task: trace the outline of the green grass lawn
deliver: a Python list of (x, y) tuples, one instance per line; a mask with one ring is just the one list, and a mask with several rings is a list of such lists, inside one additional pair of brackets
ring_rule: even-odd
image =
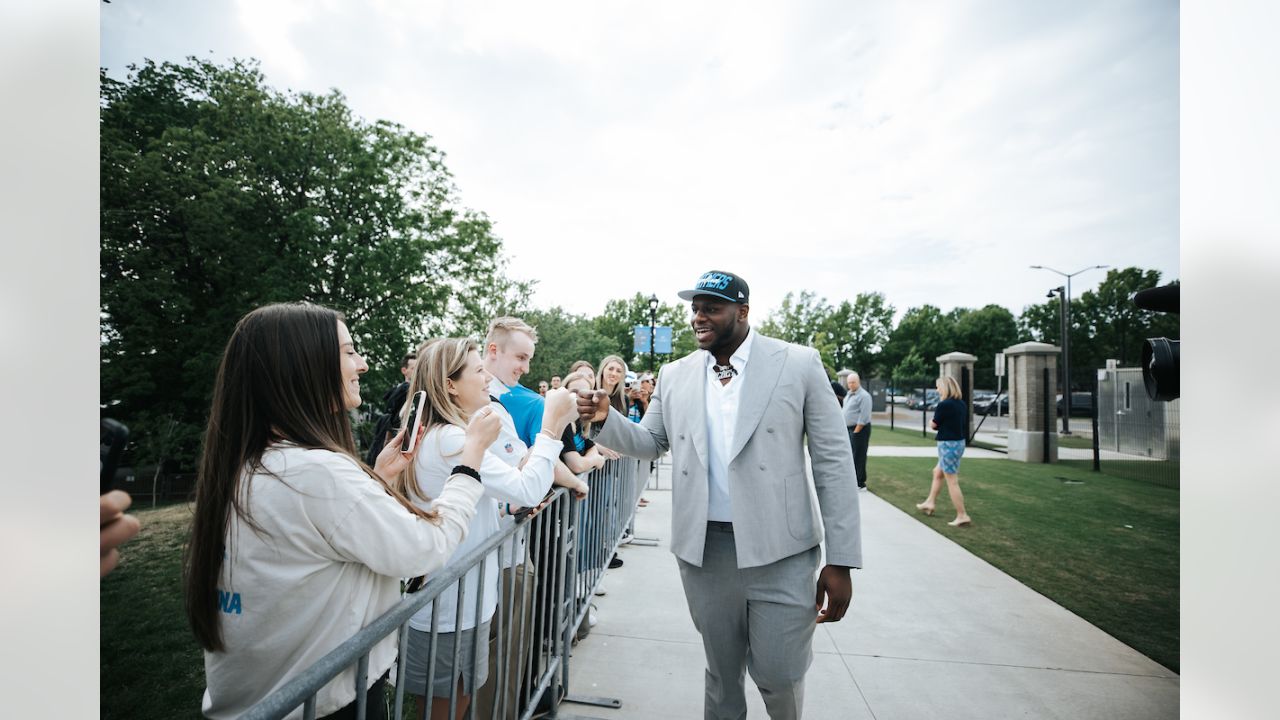
[(100, 718), (199, 718), (204, 684), (203, 657), (184, 619), (181, 586), (181, 556), (190, 520), (190, 509), (185, 503), (158, 508), (133, 511), (143, 526), (138, 536), (121, 548), (121, 561), (115, 571), (100, 582)]
[(922, 437), (919, 428), (905, 428), (900, 424), (892, 430), (887, 426), (875, 425), (871, 433), (870, 446), (894, 446), (935, 447), (934, 431), (929, 431), (926, 437)]
[(1091, 437), (1076, 434), (1070, 435), (1064, 435), (1058, 434), (1058, 441), (1059, 447), (1065, 448), (1082, 449), (1092, 449), (1093, 442)]
[(964, 460), (960, 476), (966, 507), (975, 524), (960, 531), (945, 526), (955, 515), (945, 488), (938, 499), (936, 515), (927, 518), (914, 507), (927, 495), (934, 459), (878, 457), (869, 466), (871, 491), (1035, 590), (1048, 597), (1173, 671), (1179, 669), (1179, 492), (1175, 489), (1101, 474), (1067, 464), (1031, 464), (999, 460)]

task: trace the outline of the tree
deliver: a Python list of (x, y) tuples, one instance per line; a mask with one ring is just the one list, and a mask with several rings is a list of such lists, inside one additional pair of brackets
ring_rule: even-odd
[[(650, 323), (648, 298), (638, 291), (633, 297), (608, 300), (603, 313), (594, 319), (596, 330), (600, 335), (609, 339), (611, 352), (625, 358), (630, 369), (646, 368), (652, 370), (647, 349), (638, 353), (634, 351), (634, 328), (638, 325), (648, 327)], [(672, 354), (658, 353), (656, 357), (659, 365), (694, 351), (697, 347), (688, 319), (688, 310), (683, 306), (660, 302), (655, 315), (656, 326), (671, 326), (673, 335)], [(595, 364), (600, 358), (591, 361)]]
[(779, 309), (768, 317), (760, 326), (760, 333), (786, 341), (817, 348), (819, 343), (827, 340), (822, 330), (833, 310), (824, 298), (818, 298), (812, 291), (802, 290), (797, 297), (792, 291), (786, 294)]
[[(1178, 316), (1139, 309), (1132, 301), (1133, 293), (1162, 284), (1159, 271), (1130, 268), (1110, 270), (1096, 290), (1088, 291), (1072, 300), (1070, 317), (1071, 361), (1074, 376), (1078, 379), (1097, 368), (1103, 367), (1108, 359), (1117, 359), (1121, 366), (1136, 366), (1140, 359), (1143, 340), (1149, 337), (1178, 337), (1179, 327)], [(1017, 322), (1022, 333), (1040, 341), (1061, 346), (1060, 300), (1055, 298), (1040, 304), (1025, 307)]]
[(426, 137), (385, 121), (368, 122), (354, 116), (337, 90), (325, 95), (281, 93), (267, 86), (255, 63), (235, 61), (225, 67), (191, 57), (186, 65), (144, 63), (120, 82), (100, 74), (101, 340), (101, 396), (107, 413), (125, 420), (142, 443), (140, 458), (154, 457), (160, 448), (149, 441), (166, 415), (178, 421), (176, 456), (192, 466), (219, 356), (239, 316), (269, 302), (307, 300), (341, 310), (371, 368), (364, 382), (366, 397), (376, 397), (397, 378), (398, 357), (429, 335), (474, 327), (493, 307), (517, 306), (528, 287), (506, 280), (501, 245), (485, 215), (462, 207), (442, 154)]
[(522, 318), (537, 329), (539, 338), (529, 372), (522, 381), (525, 386), (535, 390), (538, 380), (548, 380), (553, 376), (564, 376), (572, 363), (578, 360), (587, 360), (597, 367), (600, 359), (615, 352), (610, 338), (599, 334), (592, 319), (570, 313), (557, 306), (548, 311), (534, 310), (524, 313)]
[(1002, 306), (989, 304), (977, 310), (964, 309), (958, 313), (953, 331), (954, 349), (976, 355), (974, 382), (977, 387), (994, 387), (995, 377), (993, 368), (995, 355), (1008, 347), (1017, 343), (1019, 335), (1017, 321), (1011, 312)]
[(895, 385), (900, 391), (905, 387), (902, 383), (906, 381), (916, 381), (927, 378), (933, 374), (929, 366), (917, 350), (911, 349), (903, 360), (892, 369), (892, 376)]
[(914, 350), (924, 362), (933, 363), (936, 357), (956, 349), (953, 338), (953, 331), (956, 319), (945, 316), (938, 307), (927, 305), (908, 309), (890, 335), (884, 349), (882, 361), (885, 367), (899, 367)]
[(825, 350), (824, 363), (835, 369), (848, 368), (856, 371), (863, 377), (872, 377), (884, 370), (879, 361), (883, 346), (887, 343), (893, 324), (894, 307), (886, 303), (883, 293), (878, 292), (858, 293), (853, 303), (844, 301), (827, 315), (819, 327), (820, 351)]

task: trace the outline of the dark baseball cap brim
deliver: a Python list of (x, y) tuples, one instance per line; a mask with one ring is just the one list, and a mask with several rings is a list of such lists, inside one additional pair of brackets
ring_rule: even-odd
[(732, 303), (740, 303), (741, 301), (719, 292), (706, 289), (696, 289), (692, 290), (678, 291), (677, 295), (683, 300), (689, 301), (700, 295), (712, 296), (720, 298)]

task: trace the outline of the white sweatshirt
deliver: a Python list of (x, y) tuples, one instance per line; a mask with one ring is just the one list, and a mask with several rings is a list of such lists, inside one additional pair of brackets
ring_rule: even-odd
[[(484, 543), (500, 530), (500, 504), (507, 503), (530, 508), (540, 502), (553, 483), (554, 463), (563, 444), (540, 433), (534, 444), (530, 458), (522, 470), (511, 465), (504, 459), (505, 450), (496, 442), (487, 450), (479, 471), (484, 483), (484, 493), (466, 539), (455, 551), (454, 558), (460, 558)], [(431, 429), (423, 438), (423, 447), (418, 451), (415, 470), (420, 491), (428, 497), (437, 499), (449, 471), (457, 462), (465, 437), (464, 429), (453, 425), (442, 425)], [(462, 630), (473, 628), (491, 618), (497, 606), (498, 559), (496, 550), (486, 557), (484, 579), (484, 596), (479, 623), (476, 618), (476, 599), (480, 578), (479, 567), (474, 567), (465, 576), (465, 584)], [(439, 596), (438, 632), (454, 632), (457, 618), (457, 595), (458, 583), (454, 583)], [(430, 632), (433, 603), (428, 603), (410, 619), (412, 629)], [(414, 501), (422, 508), (436, 508), (439, 498), (432, 502)]]
[[(225, 651), (204, 653), (207, 687), (201, 707), (209, 718), (234, 718), (283, 685), (393, 606), (400, 598), (399, 578), (438, 571), (464, 539), (484, 486), (463, 475), (451, 477), (432, 507), (441, 513), (439, 526), (413, 516), (346, 455), (280, 443), (265, 451), (262, 466), (275, 475), (259, 472), (241, 482), (241, 502), (265, 533), (258, 532), (232, 512), (219, 582), (220, 623)], [(354, 664), (319, 690), (316, 707), (318, 717), (334, 712), (355, 699)], [(392, 634), (371, 649), (367, 684), (372, 685), (395, 661), (399, 633)], [(286, 717), (302, 717), (301, 706)]]

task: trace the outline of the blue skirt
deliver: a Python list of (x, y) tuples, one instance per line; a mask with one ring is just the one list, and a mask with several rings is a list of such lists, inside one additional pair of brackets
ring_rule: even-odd
[(944, 474), (957, 474), (961, 458), (964, 452), (965, 446), (965, 440), (951, 440), (949, 441), (937, 441), (937, 447), (939, 460), (938, 465)]

